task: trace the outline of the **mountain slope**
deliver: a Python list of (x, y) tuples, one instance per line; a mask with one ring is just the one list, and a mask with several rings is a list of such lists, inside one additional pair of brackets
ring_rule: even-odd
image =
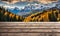
[(24, 22), (56, 22), (60, 21), (60, 16), (59, 18), (60, 14), (60, 9), (53, 7), (55, 8), (47, 9), (49, 10), (44, 10), (44, 11), (40, 13), (41, 12), (38, 12), (29, 16), (26, 18), (25, 18)]
[(14, 21), (19, 22), (17, 21), (22, 22), (56, 22), (60, 21), (60, 9), (56, 8), (56, 7), (48, 9), (49, 10), (45, 10), (42, 12), (37, 12), (33, 14), (28, 16), (29, 17), (24, 18), (21, 16), (19, 16), (10, 12), (9, 13), (7, 9), (6, 11), (3, 7), (1, 8), (0, 9), (0, 21), (6, 21), (4, 22), (9, 21), (10, 22)]
[(4, 22), (8, 21), (6, 22), (10, 21), (8, 22), (17, 21), (15, 22), (19, 21), (21, 22), (25, 19), (21, 16), (19, 16), (14, 14), (10, 12), (7, 11), (9, 10), (5, 10), (5, 9), (0, 7), (0, 21), (6, 21)]

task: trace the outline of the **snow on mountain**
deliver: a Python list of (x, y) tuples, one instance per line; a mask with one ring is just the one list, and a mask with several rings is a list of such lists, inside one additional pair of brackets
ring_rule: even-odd
[(20, 9), (16, 7), (12, 9), (12, 8), (9, 9), (8, 7), (8, 11), (14, 13), (15, 14), (21, 11), (20, 10)]
[[(21, 14), (22, 15), (26, 15), (30, 13), (30, 12), (34, 13), (31, 11), (42, 11), (56, 6), (56, 3), (47, 4), (43, 4), (35, 2), (30, 2), (32, 3), (26, 2), (18, 2), (14, 4), (8, 4), (4, 3), (6, 4), (3, 3), (5, 5), (2, 5), (4, 8), (9, 10), (9, 12), (11, 12), (15, 14), (20, 15)], [(1, 5), (2, 3), (3, 2), (0, 2)]]

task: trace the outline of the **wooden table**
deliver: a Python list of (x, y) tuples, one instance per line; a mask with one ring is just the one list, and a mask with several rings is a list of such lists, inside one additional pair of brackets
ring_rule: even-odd
[(37, 22), (39, 23), (35, 22), (36, 23), (30, 22), (24, 22), (26, 23), (22, 22), (0, 22), (0, 36), (60, 36), (60, 23), (58, 22), (59, 23), (55, 22), (47, 22), (49, 23), (45, 22), (44, 23), (42, 22)]

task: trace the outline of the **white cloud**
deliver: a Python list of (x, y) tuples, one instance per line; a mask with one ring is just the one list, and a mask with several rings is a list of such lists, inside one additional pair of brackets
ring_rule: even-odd
[(11, 0), (7, 1), (2, 1), (8, 4), (13, 4), (19, 2), (19, 0)]
[(40, 0), (41, 3), (46, 4), (54, 2), (58, 2), (58, 0)]

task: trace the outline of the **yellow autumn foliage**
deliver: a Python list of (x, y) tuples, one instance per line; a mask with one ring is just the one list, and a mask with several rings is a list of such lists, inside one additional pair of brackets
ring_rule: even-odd
[(9, 12), (5, 12), (4, 15), (6, 16), (8, 13)]
[(14, 16), (16, 15), (12, 14), (12, 18), (14, 18)]
[(16, 19), (18, 20), (19, 16), (16, 15)]
[[(36, 22), (34, 21), (40, 22), (41, 21), (46, 22), (44, 21), (48, 22), (53, 19), (53, 15), (55, 19), (57, 19), (57, 22), (59, 20), (60, 22), (59, 18), (60, 20), (60, 15), (57, 16), (59, 17), (56, 17), (57, 14), (55, 13), (59, 13), (59, 10), (57, 9), (53, 9), (55, 10), (48, 9), (50, 10), (44, 11), (42, 13), (38, 12), (29, 16), (23, 20), (25, 21), (23, 22)], [(50, 18), (51, 16), (51, 20)], [(38, 16), (38, 14), (39, 14), (39, 15)], [(49, 14), (50, 14), (50, 15), (49, 16)]]
[(11, 18), (13, 14), (9, 14), (10, 19)]

